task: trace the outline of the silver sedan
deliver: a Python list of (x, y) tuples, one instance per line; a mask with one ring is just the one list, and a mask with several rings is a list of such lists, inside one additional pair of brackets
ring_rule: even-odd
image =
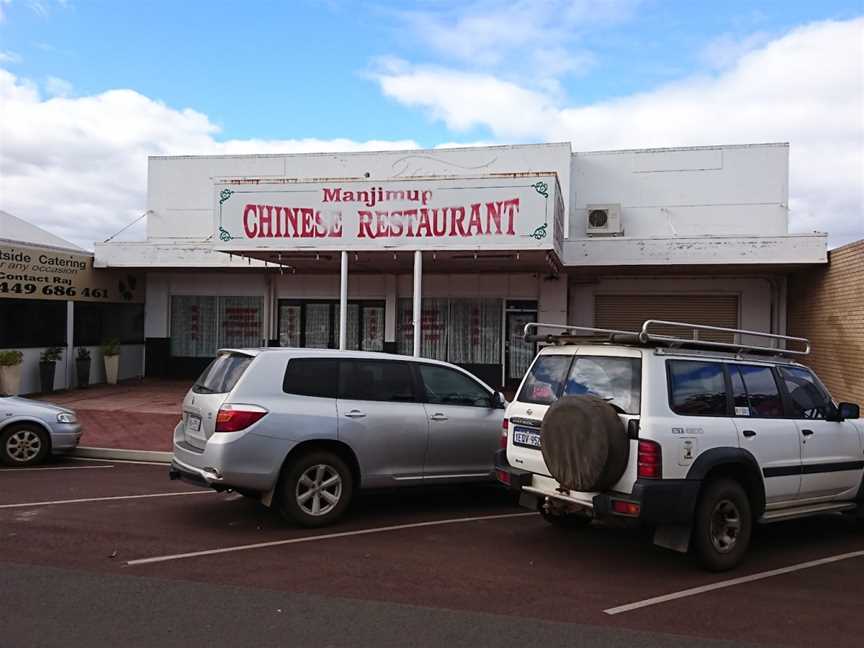
[(80, 424), (74, 411), (51, 404), (18, 397), (5, 396), (0, 398), (0, 462), (12, 466), (30, 466), (41, 462), (50, 454), (59, 454), (75, 448), (78, 444), (82, 432)]

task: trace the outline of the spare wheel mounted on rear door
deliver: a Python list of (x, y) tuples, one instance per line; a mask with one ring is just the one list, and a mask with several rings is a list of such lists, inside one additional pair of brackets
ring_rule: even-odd
[(542, 422), (541, 435), (542, 453), (548, 470), (564, 489), (585, 492), (606, 490), (618, 481), (626, 468), (629, 457), (629, 440), (625, 428), (613, 407), (605, 401), (595, 396), (580, 395), (563, 397), (551, 405)]

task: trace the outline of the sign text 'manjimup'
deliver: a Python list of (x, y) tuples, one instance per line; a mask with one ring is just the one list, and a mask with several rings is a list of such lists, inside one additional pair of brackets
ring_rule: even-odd
[[(356, 208), (357, 238), (414, 237), (442, 238), (499, 235), (514, 236), (520, 205), (520, 198), (444, 207), (426, 207), (432, 192), (419, 190), (394, 192), (374, 187), (371, 191), (343, 191), (339, 189), (324, 189), (324, 203), (355, 202), (366, 208), (391, 200), (418, 202), (417, 208), (388, 210)], [(247, 238), (342, 238), (345, 224), (345, 214), (342, 209), (323, 209), (249, 203), (243, 207), (243, 229)]]

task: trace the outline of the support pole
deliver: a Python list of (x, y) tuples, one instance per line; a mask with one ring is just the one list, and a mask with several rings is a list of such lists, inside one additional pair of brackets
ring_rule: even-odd
[(339, 350), (345, 350), (346, 346), (348, 306), (348, 253), (342, 250), (341, 256), (340, 291), (339, 328)]
[(414, 254), (413, 299), (413, 357), (419, 357), (421, 352), (421, 330), (422, 308), (422, 252), (417, 250)]

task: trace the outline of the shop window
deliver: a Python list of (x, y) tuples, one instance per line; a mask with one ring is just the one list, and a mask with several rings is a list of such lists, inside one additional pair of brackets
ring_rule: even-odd
[(219, 348), (242, 348), (257, 347), (261, 345), (263, 299), (258, 297), (171, 296), (171, 355), (178, 357), (213, 357)]
[(67, 301), (50, 300), (1, 299), (0, 304), (0, 348), (27, 348), (66, 345), (67, 311)]
[[(430, 298), (422, 300), (421, 327), (421, 356), (465, 365), (501, 364), (502, 299), (460, 299)], [(413, 301), (409, 299), (399, 299), (397, 351), (410, 356), (413, 351)]]
[(140, 344), (144, 342), (144, 304), (105, 303), (91, 302), (75, 302), (74, 307), (74, 346), (99, 346), (109, 339), (118, 339), (123, 344)]
[[(280, 300), (278, 310), (278, 338), (281, 346), (287, 346), (311, 348), (339, 348), (339, 301), (310, 301)], [(351, 301), (348, 305), (346, 328), (346, 350), (382, 351), (384, 346), (384, 303), (377, 301)]]

